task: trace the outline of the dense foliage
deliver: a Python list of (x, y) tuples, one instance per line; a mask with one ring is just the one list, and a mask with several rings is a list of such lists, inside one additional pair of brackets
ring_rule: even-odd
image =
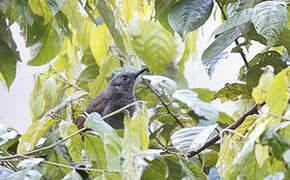
[[(290, 59), (290, 14), (289, 1), (236, 0), (56, 0), (0, 0), (0, 80), (9, 89), (15, 78), (17, 64), (21, 60), (9, 28), (14, 22), (19, 25), (26, 44), (32, 54), (28, 65), (35, 66), (49, 64), (48, 70), (38, 75), (30, 99), (32, 123), (26, 132), (20, 136), (15, 129), (0, 126), (0, 179), (89, 179), (286, 179), (290, 179), (290, 108), (289, 104), (290, 70), (288, 66)], [(89, 101), (105, 87), (113, 76), (121, 72), (137, 70), (145, 66), (150, 69), (150, 73), (141, 77), (136, 86), (137, 110), (133, 117), (125, 116), (125, 130), (114, 130), (102, 120), (105, 118), (96, 113), (89, 114), (85, 123), (85, 128), (79, 130), (73, 122), (84, 110)], [(214, 40), (203, 53), (201, 59), (211, 77), (216, 65), (227, 53), (239, 53), (244, 61), (244, 66), (240, 68), (239, 82), (227, 85), (217, 92), (202, 88), (190, 89), (184, 76), (185, 62), (195, 57), (196, 49), (196, 30), (206, 22), (210, 16), (216, 16), (216, 11), (221, 12), (223, 22), (217, 29), (213, 30)], [(231, 116), (217, 110), (211, 103), (218, 100), (225, 102), (231, 102), (236, 112)], [(254, 59), (246, 59), (245, 52), (252, 44), (257, 42), (265, 45), (265, 49), (255, 55)], [(224, 50), (234, 43), (235, 47), (228, 52)], [(91, 131), (83, 131), (88, 127)]]

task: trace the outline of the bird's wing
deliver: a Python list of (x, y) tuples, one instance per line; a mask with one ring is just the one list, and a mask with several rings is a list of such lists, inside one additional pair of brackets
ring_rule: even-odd
[(101, 92), (87, 105), (86, 110), (87, 113), (97, 112), (98, 113), (101, 115), (103, 115), (103, 112), (107, 102), (108, 102), (109, 96), (109, 95), (106, 90), (106, 89)]

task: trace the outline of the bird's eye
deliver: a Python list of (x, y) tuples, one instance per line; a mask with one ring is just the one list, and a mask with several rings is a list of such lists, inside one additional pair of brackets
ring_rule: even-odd
[(123, 76), (122, 79), (123, 81), (127, 81), (128, 79), (128, 77), (127, 76)]

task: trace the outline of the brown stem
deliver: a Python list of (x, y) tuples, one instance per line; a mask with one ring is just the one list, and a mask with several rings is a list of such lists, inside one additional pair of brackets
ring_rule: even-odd
[[(264, 103), (260, 104), (257, 104), (252, 107), (249, 111), (245, 113), (233, 123), (226, 128), (226, 129), (230, 129), (233, 130), (240, 126), (249, 115), (258, 114), (258, 107), (262, 105), (264, 105)], [(187, 156), (188, 157), (190, 158), (198, 154), (212, 145), (220, 139), (219, 134), (217, 134), (205, 143), (201, 148), (196, 151), (190, 151)]]
[(166, 108), (168, 114), (170, 114), (180, 126), (180, 127), (184, 128), (184, 126), (180, 121), (176, 115), (171, 111), (166, 103), (161, 97), (158, 92), (154, 89), (148, 81), (142, 77), (142, 81), (143, 79), (144, 81), (145, 82), (147, 86), (160, 101), (162, 105)]
[[(247, 69), (251, 68), (250, 67), (246, 58), (246, 56), (244, 52), (243, 51), (242, 49), (240, 52), (240, 54), (245, 64)], [(227, 20), (227, 17), (223, 9), (222, 4), (216, 1), (218, 6), (219, 6), (219, 8), (222, 14), (224, 19)], [(235, 38), (235, 43), (238, 47), (240, 45), (238, 41), (238, 37), (236, 40)]]

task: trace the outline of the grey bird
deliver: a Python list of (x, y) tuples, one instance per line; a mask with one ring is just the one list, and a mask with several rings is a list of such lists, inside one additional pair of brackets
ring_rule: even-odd
[[(136, 72), (128, 72), (122, 73), (118, 75), (111, 80), (106, 88), (102, 91), (87, 105), (86, 110), (87, 113), (97, 112), (102, 116), (109, 114), (123, 107), (136, 101), (134, 92), (134, 88), (136, 83), (136, 79), (137, 79), (139, 75), (148, 70), (146, 67)], [(124, 112), (120, 112), (120, 113), (104, 119), (112, 128), (117, 129), (124, 129), (123, 118), (124, 120)], [(135, 106), (132, 106), (126, 109), (129, 111), (130, 116), (132, 116), (135, 110)]]

